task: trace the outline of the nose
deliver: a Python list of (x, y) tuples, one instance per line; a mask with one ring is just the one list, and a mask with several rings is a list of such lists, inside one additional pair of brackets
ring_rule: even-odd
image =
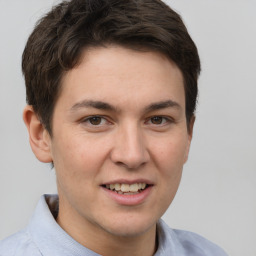
[(150, 158), (150, 156), (146, 146), (145, 138), (144, 138), (141, 130), (136, 125), (132, 126), (131, 125), (128, 127), (119, 129), (116, 135), (113, 148), (111, 154), (111, 160), (116, 164), (121, 165), (129, 169), (137, 169), (148, 162)]

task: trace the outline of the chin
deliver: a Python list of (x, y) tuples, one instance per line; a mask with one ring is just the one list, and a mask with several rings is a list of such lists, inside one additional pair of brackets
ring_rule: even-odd
[(139, 236), (152, 229), (155, 227), (157, 220), (150, 219), (146, 219), (144, 216), (140, 216), (140, 218), (136, 220), (137, 219), (131, 218), (127, 218), (118, 220), (118, 219), (113, 222), (108, 225), (104, 225), (103, 229), (109, 233), (115, 236), (122, 237), (134, 237)]

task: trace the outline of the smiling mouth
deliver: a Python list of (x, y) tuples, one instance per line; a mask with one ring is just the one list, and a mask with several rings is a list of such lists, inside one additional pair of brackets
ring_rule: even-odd
[(132, 195), (140, 193), (144, 190), (151, 186), (145, 183), (144, 183), (124, 184), (126, 183), (119, 184), (121, 183), (117, 183), (115, 184), (111, 184), (101, 185), (105, 188), (112, 191), (117, 193), (119, 194), (128, 195)]

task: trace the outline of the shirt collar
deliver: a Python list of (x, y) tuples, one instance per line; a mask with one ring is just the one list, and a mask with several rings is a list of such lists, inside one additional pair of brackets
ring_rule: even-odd
[(69, 255), (76, 256), (86, 255), (91, 256), (98, 256), (100, 255), (86, 248), (77, 242), (62, 229), (57, 223), (53, 215), (57, 216), (58, 206), (58, 195), (43, 195), (40, 199), (28, 227), (29, 233), (31, 234), (33, 241), (37, 247), (44, 256), (71, 256)]

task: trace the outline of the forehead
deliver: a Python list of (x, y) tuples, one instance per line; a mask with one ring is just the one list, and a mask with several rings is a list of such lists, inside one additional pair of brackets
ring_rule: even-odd
[(134, 107), (142, 105), (148, 105), (152, 102), (169, 100), (178, 101), (181, 106), (185, 106), (185, 97), (182, 74), (180, 70), (175, 64), (162, 54), (157, 52), (143, 51), (137, 51), (117, 46), (110, 46), (108, 47), (101, 47), (86, 49), (83, 54), (79, 65), (66, 73), (62, 81), (62, 89), (57, 103), (64, 104), (69, 107), (83, 100), (98, 100), (103, 101), (118, 107), (126, 106)]

